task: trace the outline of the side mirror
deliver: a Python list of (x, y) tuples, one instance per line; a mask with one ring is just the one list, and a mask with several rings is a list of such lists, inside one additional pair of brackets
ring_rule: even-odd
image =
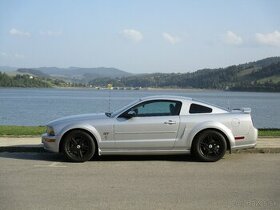
[(132, 110), (131, 110), (125, 114), (124, 117), (128, 119), (132, 118), (136, 116), (136, 112)]

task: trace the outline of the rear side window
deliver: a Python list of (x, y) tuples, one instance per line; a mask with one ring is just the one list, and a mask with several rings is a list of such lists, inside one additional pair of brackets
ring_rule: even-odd
[(190, 114), (203, 113), (210, 113), (212, 112), (212, 108), (211, 108), (204, 106), (196, 104), (191, 104), (189, 112)]

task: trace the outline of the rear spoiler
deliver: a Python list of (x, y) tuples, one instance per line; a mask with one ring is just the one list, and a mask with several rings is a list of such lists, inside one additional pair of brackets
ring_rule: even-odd
[(245, 108), (239, 108), (230, 110), (233, 112), (242, 112), (248, 114), (252, 113), (251, 112), (251, 108), (247, 108), (243, 107)]

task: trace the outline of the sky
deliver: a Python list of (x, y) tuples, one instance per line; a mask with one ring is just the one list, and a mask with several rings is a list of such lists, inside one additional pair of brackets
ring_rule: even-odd
[(45, 66), (68, 67), (113, 67), (133, 73), (172, 72), (191, 72), (199, 69), (223, 67), (249, 62), (273, 56), (280, 56), (280, 0), (204, 0), (198, 1), (180, 0), (71, 0), (0, 0), (0, 66), (27, 67), (41, 67)]

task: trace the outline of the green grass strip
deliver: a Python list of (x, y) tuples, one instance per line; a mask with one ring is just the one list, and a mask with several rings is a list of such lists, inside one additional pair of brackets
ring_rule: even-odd
[(269, 129), (259, 129), (259, 136), (272, 136), (270, 137), (278, 136), (279, 138), (280, 134), (280, 129), (276, 129), (272, 128), (273, 129), (267, 128)]
[(23, 136), (27, 135), (30, 136), (38, 136), (44, 133), (46, 129), (46, 127), (44, 126), (19, 126), (1, 125), (0, 128), (0, 136)]

